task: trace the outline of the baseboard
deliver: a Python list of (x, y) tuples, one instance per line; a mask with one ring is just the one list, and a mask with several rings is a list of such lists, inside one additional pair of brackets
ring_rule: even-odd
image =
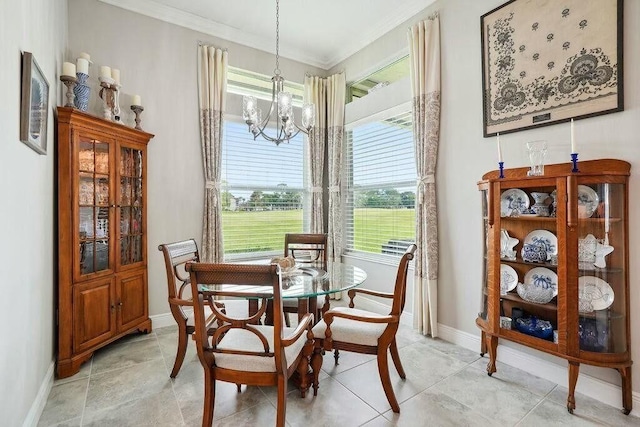
[(55, 361), (51, 361), (50, 365), (40, 386), (39, 390), (23, 423), (23, 427), (36, 427), (42, 414), (52, 387), (54, 379)]
[(165, 327), (171, 326), (175, 326), (176, 322), (171, 312), (155, 315), (150, 316), (152, 324), (152, 329), (160, 328)]
[[(520, 369), (564, 387), (568, 387), (568, 371), (567, 367), (539, 358), (532, 354), (507, 346), (500, 346), (497, 357), (497, 361)], [(621, 408), (621, 387), (601, 380), (581, 372), (576, 388), (576, 391), (614, 407)], [(480, 351), (480, 336), (461, 331), (443, 324), (438, 324), (439, 338), (476, 352)], [(633, 408), (640, 408), (640, 392), (632, 392)], [(630, 415), (638, 416), (640, 411), (634, 410)]]

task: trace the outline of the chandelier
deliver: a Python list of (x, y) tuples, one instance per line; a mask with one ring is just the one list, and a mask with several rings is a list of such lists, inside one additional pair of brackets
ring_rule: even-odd
[[(273, 142), (277, 145), (283, 142), (288, 142), (301, 132), (308, 134), (310, 130), (315, 124), (315, 104), (304, 104), (302, 108), (302, 126), (298, 126), (294, 121), (291, 93), (284, 91), (284, 78), (280, 75), (279, 62), (279, 0), (276, 0), (276, 66), (272, 79), (272, 95), (270, 107), (268, 112), (264, 118), (261, 110), (258, 106), (256, 96), (243, 96), (243, 118), (255, 140), (258, 136), (262, 136), (265, 140)], [(271, 136), (266, 133), (266, 128), (270, 121), (277, 123), (275, 134)]]

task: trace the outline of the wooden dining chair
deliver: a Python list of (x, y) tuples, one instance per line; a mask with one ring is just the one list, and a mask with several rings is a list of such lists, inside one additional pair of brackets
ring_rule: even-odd
[[(312, 367), (322, 364), (321, 350), (341, 350), (359, 353), (377, 355), (378, 370), (384, 391), (392, 410), (397, 413), (401, 411), (390, 381), (387, 355), (390, 351), (395, 368), (402, 379), (406, 378), (399, 356), (396, 340), (396, 333), (398, 329), (401, 315), (405, 304), (407, 275), (409, 261), (413, 259), (417, 246), (413, 244), (407, 248), (399, 263), (393, 294), (359, 288), (350, 289), (348, 293), (350, 300), (349, 307), (336, 307), (324, 313), (323, 318), (313, 329), (313, 333), (316, 340), (316, 347), (311, 361)], [(354, 299), (357, 294), (362, 294), (391, 299), (391, 309), (388, 315), (382, 315), (354, 308)], [(318, 380), (314, 377), (314, 385)]]
[[(288, 233), (285, 235), (284, 256), (294, 258), (297, 265), (320, 268), (327, 272), (327, 233), (310, 234)], [(289, 326), (289, 313), (299, 313), (299, 307), (298, 300), (294, 299), (285, 299), (283, 302), (283, 309), (285, 313), (285, 321)], [(328, 297), (322, 296), (317, 297), (317, 310), (314, 314), (316, 323), (322, 316), (322, 309), (326, 301), (328, 306)]]
[[(204, 370), (205, 379), (204, 405), (202, 426), (211, 426), (213, 420), (215, 399), (215, 382), (220, 381), (260, 386), (277, 386), (277, 404), (276, 427), (285, 426), (287, 382), (295, 371), (306, 381), (310, 357), (313, 351), (312, 316), (307, 313), (295, 329), (285, 328), (282, 310), (281, 285), (278, 265), (187, 263), (186, 268), (190, 272), (192, 292), (194, 296), (195, 338), (199, 358)], [(210, 305), (209, 300), (223, 297), (259, 298), (262, 302), (259, 311), (251, 316), (237, 317), (223, 313), (216, 305)], [(267, 299), (272, 299), (278, 316), (274, 316), (274, 326), (255, 324), (265, 311)], [(214, 314), (224, 322), (211, 336), (207, 332), (207, 317), (205, 309), (208, 304)], [(220, 284), (236, 285), (230, 290), (214, 286)], [(203, 284), (209, 285), (206, 289), (200, 288)]]
[[(197, 243), (192, 239), (177, 242), (159, 245), (158, 250), (162, 252), (164, 257), (167, 277), (168, 291), (168, 300), (171, 312), (178, 326), (178, 342), (176, 358), (170, 375), (171, 379), (176, 377), (183, 363), (187, 349), (188, 337), (194, 333), (194, 317), (191, 309), (193, 305), (192, 301), (189, 275), (184, 268), (187, 262), (199, 262), (200, 260)], [(241, 313), (245, 315), (248, 313), (248, 304), (246, 300), (226, 300), (217, 302), (226, 312)], [(207, 329), (212, 333), (220, 322), (207, 307)]]

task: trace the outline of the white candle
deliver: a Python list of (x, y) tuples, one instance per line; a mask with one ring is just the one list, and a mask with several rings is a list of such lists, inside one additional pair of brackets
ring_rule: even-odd
[(503, 161), (501, 148), (500, 141), (500, 137), (498, 132), (497, 134), (497, 140), (498, 158), (498, 162), (502, 162)]
[(79, 58), (86, 59), (89, 63), (93, 63), (92, 62), (90, 58), (90, 54), (86, 53), (87, 52), (82, 52), (81, 54), (80, 52)]
[(111, 78), (111, 68), (108, 66), (101, 66), (100, 71), (100, 77), (109, 78)]
[(575, 145), (574, 130), (574, 121), (572, 117), (571, 122), (571, 128), (570, 126), (571, 134), (571, 153), (577, 153)]
[(68, 62), (64, 62), (63, 64), (62, 73), (63, 76), (67, 76), (76, 77), (76, 66), (72, 63)]
[(115, 81), (115, 83), (119, 85), (120, 83), (120, 70), (118, 69), (113, 68), (111, 71), (111, 76)]
[(141, 97), (138, 95), (133, 95), (132, 100), (132, 105), (141, 106), (142, 106), (141, 101)]
[(89, 63), (88, 59), (82, 58), (78, 58), (76, 64), (76, 69), (77, 73), (83, 73), (88, 75)]

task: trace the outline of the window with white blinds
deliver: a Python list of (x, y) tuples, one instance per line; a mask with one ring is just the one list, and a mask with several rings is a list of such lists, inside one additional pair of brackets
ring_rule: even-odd
[(377, 254), (400, 256), (415, 239), (415, 216), (416, 174), (411, 111), (396, 113), (391, 116), (347, 127), (346, 137), (347, 143), (347, 162), (349, 169), (347, 175), (347, 198), (345, 206), (346, 232), (346, 252), (360, 252), (368, 255)]
[(288, 143), (277, 145), (259, 138), (255, 140), (245, 124), (226, 120), (225, 124), (222, 151), (221, 195), (222, 207), (222, 224), (225, 259), (236, 259), (280, 255), (283, 249), (285, 232), (303, 232), (303, 197), (304, 193), (303, 178), (303, 138), (300, 134)]

